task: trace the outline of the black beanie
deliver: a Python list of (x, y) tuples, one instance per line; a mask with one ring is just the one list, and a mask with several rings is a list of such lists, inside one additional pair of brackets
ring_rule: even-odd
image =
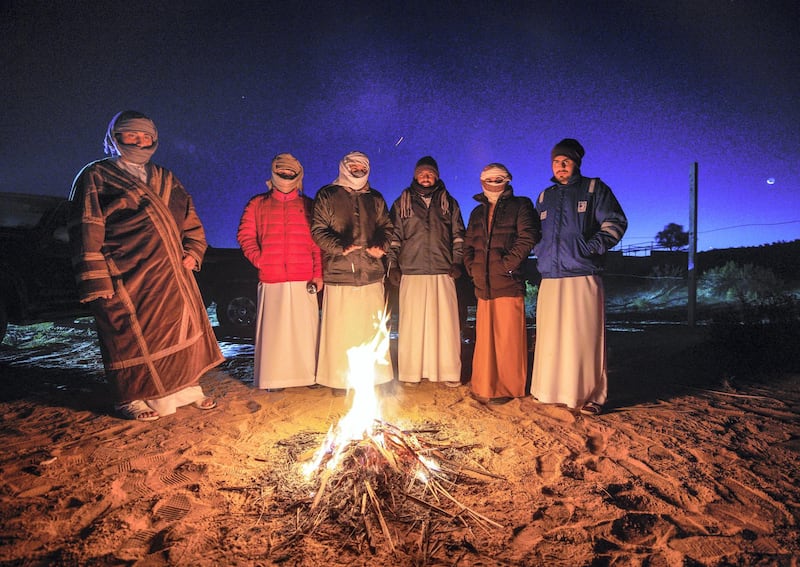
[(573, 160), (579, 168), (586, 151), (576, 139), (566, 138), (557, 143), (553, 148), (551, 152), (551, 160), (555, 159), (556, 156), (563, 155)]
[(417, 175), (417, 171), (421, 168), (425, 168), (432, 169), (435, 173), (437, 178), (439, 178), (439, 172), (438, 165), (434, 158), (430, 156), (424, 156), (418, 160), (415, 166), (414, 177), (415, 179)]

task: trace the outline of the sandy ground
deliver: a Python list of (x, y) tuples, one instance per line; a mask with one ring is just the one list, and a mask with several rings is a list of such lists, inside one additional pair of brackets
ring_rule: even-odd
[(320, 482), (306, 481), (297, 473), (300, 462), (320, 444), (326, 431), (348, 411), (351, 397), (335, 397), (328, 389), (298, 388), (272, 394), (252, 388), (252, 346), (247, 343), (222, 342), (228, 361), (201, 381), (220, 406), (208, 413), (190, 407), (152, 423), (125, 422), (111, 413), (90, 321), (72, 323), (14, 327), (0, 349), (0, 563), (4, 565), (638, 565), (655, 566), (734, 565), (797, 565), (800, 552), (798, 525), (800, 518), (800, 379), (791, 373), (753, 381), (727, 375), (705, 347), (707, 330), (679, 325), (636, 325), (610, 331), (610, 402), (601, 416), (587, 419), (561, 407), (542, 405), (527, 397), (502, 406), (484, 406), (470, 398), (468, 387), (452, 389), (425, 382), (416, 390), (392, 384), (380, 389), (383, 417), (464, 469), (440, 481), (454, 501), (440, 498), (438, 508), (416, 504), (403, 494), (412, 489), (372, 464), (378, 505), (385, 517), (387, 538), (372, 508), (348, 505), (361, 471), (352, 465), (332, 475), (321, 505), (310, 509)]

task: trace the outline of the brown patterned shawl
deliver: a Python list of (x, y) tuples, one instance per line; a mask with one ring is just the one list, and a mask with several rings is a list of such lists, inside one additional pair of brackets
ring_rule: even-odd
[[(201, 375), (224, 360), (218, 346), (193, 274), (181, 265), (185, 254), (194, 257), (199, 268), (207, 246), (203, 228), (188, 193), (169, 170), (150, 163), (150, 184), (145, 184), (117, 166), (111, 158), (87, 165), (77, 177), (72, 190), (73, 213), (70, 229), (74, 266), (82, 301), (89, 302), (95, 317), (106, 373), (121, 402), (162, 397), (198, 383)], [(111, 292), (115, 294), (109, 300), (100, 297)]]

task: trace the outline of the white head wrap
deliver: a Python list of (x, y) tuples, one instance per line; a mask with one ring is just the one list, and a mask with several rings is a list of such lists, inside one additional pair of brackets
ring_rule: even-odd
[[(158, 146), (158, 134), (155, 124), (151, 119), (136, 111), (127, 110), (119, 113), (113, 117), (109, 124), (104, 142), (104, 148), (106, 153), (113, 156), (120, 156), (123, 160), (140, 165), (146, 164), (151, 158)], [(153, 141), (152, 145), (141, 148), (137, 146), (121, 144), (115, 136), (119, 133), (132, 131), (144, 132), (151, 135)]]
[[(271, 178), (265, 182), (270, 189), (275, 189), (284, 193), (289, 193), (295, 190), (302, 191), (302, 181), (304, 173), (303, 167), (297, 159), (291, 153), (282, 153), (275, 156), (272, 161), (271, 168)], [(291, 171), (296, 175), (291, 179), (287, 179), (281, 176), (276, 172), (279, 170), (287, 170)]]
[(504, 190), (512, 178), (511, 174), (503, 164), (497, 163), (491, 163), (485, 166), (481, 172), (480, 178), (481, 184), (484, 190), (489, 192), (498, 193)]
[[(331, 183), (338, 185), (343, 186), (357, 192), (368, 189), (368, 179), (370, 171), (370, 165), (369, 158), (363, 153), (356, 150), (345, 155), (339, 164), (339, 176)], [(363, 176), (359, 177), (353, 175), (348, 166), (352, 163), (356, 163), (366, 167), (366, 172)]]

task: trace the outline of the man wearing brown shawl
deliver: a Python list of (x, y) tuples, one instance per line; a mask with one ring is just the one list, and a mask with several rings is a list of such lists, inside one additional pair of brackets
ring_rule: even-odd
[(212, 409), (217, 403), (205, 396), (199, 383), (200, 376), (223, 361), (192, 272), (199, 269), (207, 246), (203, 228), (189, 195), (172, 172), (149, 161), (158, 146), (158, 134), (154, 123), (141, 113), (125, 110), (111, 119), (105, 140), (105, 150), (111, 157), (90, 163), (81, 170), (74, 182), (70, 197), (73, 204), (70, 231), (74, 265), (81, 301), (89, 305), (95, 318), (105, 370), (117, 397), (116, 409), (126, 418), (149, 421), (174, 413), (177, 407), (191, 404), (200, 409)]

